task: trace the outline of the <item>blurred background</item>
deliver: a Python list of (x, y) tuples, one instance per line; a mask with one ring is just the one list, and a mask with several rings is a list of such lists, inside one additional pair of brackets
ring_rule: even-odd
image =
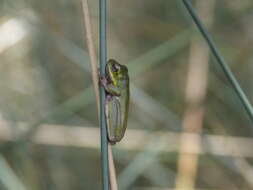
[[(166, 190), (170, 189), (243, 190), (253, 189), (253, 138), (253, 125), (233, 89), (219, 66), (210, 54), (205, 42), (196, 28), (181, 1), (155, 0), (132, 0), (124, 1), (110, 0), (108, 7), (108, 56), (128, 66), (131, 82), (131, 97), (128, 129), (125, 138), (113, 148), (114, 157), (120, 190)], [(100, 142), (95, 96), (91, 76), (91, 70), (85, 35), (81, 0), (46, 0), (42, 1), (28, 0), (0, 0), (0, 157), (0, 190), (62, 190), (101, 189)], [(220, 50), (251, 102), (253, 102), (252, 78), (253, 70), (253, 35), (253, 2), (249, 0), (234, 1), (224, 0), (195, 0), (193, 4), (202, 20), (208, 28)], [(98, 0), (88, 0), (89, 5), (94, 41), (98, 51)]]

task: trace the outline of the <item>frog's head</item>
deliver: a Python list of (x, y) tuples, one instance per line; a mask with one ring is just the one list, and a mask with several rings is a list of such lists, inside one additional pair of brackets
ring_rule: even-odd
[(117, 85), (118, 83), (118, 81), (123, 80), (128, 80), (128, 70), (126, 66), (120, 64), (116, 61), (112, 59), (111, 59), (107, 62), (106, 69), (106, 74), (114, 85)]

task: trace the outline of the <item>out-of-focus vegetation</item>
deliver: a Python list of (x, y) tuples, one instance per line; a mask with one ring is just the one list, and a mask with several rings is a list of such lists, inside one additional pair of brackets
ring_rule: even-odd
[[(114, 147), (114, 156), (119, 185), (119, 189), (148, 190), (173, 189), (178, 186), (179, 168), (185, 171), (179, 160), (183, 155), (180, 143), (180, 133), (187, 131), (188, 117), (192, 110), (186, 91), (195, 93), (199, 83), (188, 83), (195, 74), (189, 76), (192, 60), (202, 60), (210, 65), (203, 73), (200, 67), (194, 67), (201, 72), (197, 81), (203, 81), (207, 78), (207, 86), (203, 88), (203, 100), (196, 100), (203, 109), (197, 121), (198, 127), (197, 134), (190, 139), (197, 139), (200, 132), (202, 137), (198, 144), (201, 148), (197, 150), (188, 149), (188, 153), (197, 157), (195, 165), (196, 175), (191, 177), (194, 188), (203, 189), (245, 190), (253, 188), (252, 145), (253, 125), (219, 66), (212, 56), (202, 56), (202, 47), (194, 54), (194, 48), (204, 41), (193, 24), (181, 1), (155, 0), (130, 0), (126, 1), (110, 0), (108, 14), (108, 57), (113, 58), (128, 66), (131, 80), (131, 100), (129, 122), (125, 138)], [(0, 148), (0, 190), (62, 190), (101, 189), (99, 135), (95, 96), (92, 86), (89, 58), (85, 38), (81, 1), (75, 0), (42, 0), (0, 0)], [(251, 102), (253, 102), (252, 80), (253, 72), (252, 60), (253, 39), (252, 34), (253, 2), (249, 0), (234, 1), (224, 0), (205, 0), (214, 7), (205, 7), (205, 3), (199, 6), (198, 10), (204, 22), (208, 19), (212, 19), (212, 23), (208, 27), (215, 41)], [(98, 0), (89, 0), (90, 11), (95, 45), (98, 50)], [(195, 0), (192, 4), (197, 5), (202, 0)], [(208, 18), (204, 17), (208, 11)]]

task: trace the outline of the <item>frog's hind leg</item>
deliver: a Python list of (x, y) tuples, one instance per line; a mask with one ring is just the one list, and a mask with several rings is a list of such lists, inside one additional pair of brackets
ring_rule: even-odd
[(114, 96), (108, 96), (106, 99), (105, 113), (106, 115), (107, 121), (108, 139), (111, 143), (115, 143), (121, 140), (121, 135), (119, 130), (122, 122), (121, 119), (120, 106), (120, 102), (118, 98)]

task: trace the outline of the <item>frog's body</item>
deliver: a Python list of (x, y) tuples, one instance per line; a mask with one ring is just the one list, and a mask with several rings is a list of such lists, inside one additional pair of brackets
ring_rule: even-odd
[(120, 64), (114, 60), (110, 59), (107, 63), (106, 68), (106, 76), (101, 78), (101, 83), (106, 91), (106, 99), (105, 110), (107, 122), (108, 132), (108, 140), (113, 144), (120, 141), (123, 137), (127, 126), (127, 122), (129, 105), (129, 81), (128, 70), (126, 66)]

